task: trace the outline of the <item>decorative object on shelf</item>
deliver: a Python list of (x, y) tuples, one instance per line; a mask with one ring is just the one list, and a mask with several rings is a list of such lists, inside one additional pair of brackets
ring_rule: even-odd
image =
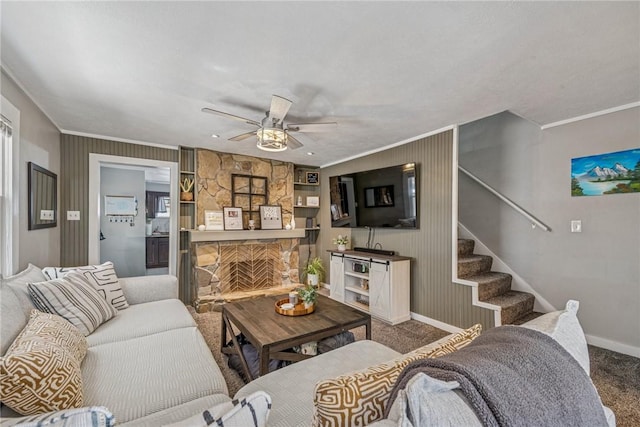
[(204, 224), (200, 224), (198, 227), (199, 232), (200, 231), (204, 231), (206, 230), (206, 226)]
[(224, 230), (224, 221), (223, 212), (219, 211), (205, 210), (204, 213), (204, 218), (205, 226), (206, 230)]
[(233, 207), (223, 207), (223, 212), (224, 230), (243, 230), (242, 215), (242, 209)]
[(182, 201), (193, 201), (193, 195), (192, 191), (194, 184), (194, 179), (186, 177), (180, 182), (180, 190), (181, 188), (180, 199)]
[(294, 218), (293, 214), (290, 221), (290, 228), (293, 230), (297, 229), (296, 228), (295, 216)]
[(298, 196), (297, 201), (297, 206), (302, 206), (302, 196)]
[(298, 178), (297, 176), (297, 181), (298, 183), (302, 183), (304, 182), (303, 179), (303, 174), (302, 170), (299, 170), (297, 174)]
[(282, 229), (282, 214), (280, 205), (261, 205), (260, 207), (261, 229)]
[(305, 286), (297, 289), (298, 294), (301, 299), (304, 303), (304, 307), (307, 308), (314, 306), (317, 299), (317, 287), (310, 284), (308, 284)]
[(286, 224), (285, 227), (286, 230), (291, 230), (291, 226), (290, 224)]
[(323, 279), (325, 272), (321, 257), (316, 257), (309, 260), (307, 264), (303, 270), (303, 275), (306, 275), (307, 280), (307, 284), (313, 286), (318, 286), (319, 282)]
[(306, 198), (306, 202), (307, 206), (316, 207), (320, 206), (319, 205), (319, 196), (307, 196)]
[(249, 230), (255, 230), (255, 220), (251, 219), (249, 221)]
[(306, 172), (306, 183), (309, 184), (318, 184), (319, 182), (319, 172)]
[(337, 237), (333, 239), (333, 244), (337, 245), (338, 252), (339, 251), (344, 251), (346, 250), (346, 246), (348, 242), (348, 236), (346, 236), (338, 235)]

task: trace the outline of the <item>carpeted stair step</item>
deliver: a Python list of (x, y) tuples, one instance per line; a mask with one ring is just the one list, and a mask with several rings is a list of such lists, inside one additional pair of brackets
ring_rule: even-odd
[(535, 312), (528, 313), (529, 314), (519, 318), (512, 323), (514, 325), (520, 325), (534, 319), (543, 315), (545, 313)]
[(503, 294), (488, 299), (484, 301), (488, 303), (500, 306), (502, 308), (501, 313), (501, 320), (503, 325), (508, 324), (512, 324), (519, 319), (528, 315), (532, 312), (535, 299), (534, 295), (524, 292), (514, 291), (510, 291)]
[(472, 255), (474, 250), (475, 245), (475, 241), (471, 239), (458, 239), (457, 246), (458, 251), (458, 255), (459, 257)]
[(491, 256), (477, 255), (473, 254), (468, 256), (458, 257), (458, 278), (467, 278), (471, 276), (482, 274), (490, 271), (493, 260)]
[(478, 299), (481, 301), (485, 301), (493, 297), (509, 292), (511, 289), (512, 276), (507, 273), (491, 271), (477, 275), (466, 277), (467, 280), (478, 282)]

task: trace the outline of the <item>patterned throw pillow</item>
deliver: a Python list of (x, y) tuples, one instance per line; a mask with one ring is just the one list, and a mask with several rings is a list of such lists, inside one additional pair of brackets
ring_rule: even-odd
[(222, 427), (265, 427), (271, 407), (271, 399), (269, 395), (263, 391), (257, 391), (244, 398), (217, 405), (185, 420), (164, 427), (206, 427), (212, 425)]
[(28, 284), (28, 289), (33, 303), (39, 310), (61, 316), (75, 326), (86, 336), (92, 333), (98, 326), (117, 315), (117, 311), (112, 305), (105, 301), (92, 285), (88, 283), (80, 273), (71, 272), (61, 279), (56, 279), (45, 282)]
[(454, 335), (450, 339), (434, 348), (428, 345), (415, 350), (388, 362), (349, 374), (321, 381), (316, 384), (314, 395), (314, 403), (315, 407), (313, 425), (318, 426), (359, 426), (366, 425), (383, 417), (390, 393), (399, 375), (410, 362), (425, 358), (433, 358), (451, 353), (467, 345), (481, 333), (482, 326), (478, 324), (468, 329)]
[(112, 262), (106, 262), (100, 265), (92, 265), (80, 267), (45, 267), (42, 271), (49, 280), (64, 278), (69, 272), (80, 272), (85, 278), (102, 296), (109, 303), (119, 310), (125, 309), (129, 307), (121, 287)]
[(3, 403), (18, 413), (25, 415), (33, 415), (82, 406), (83, 402), (81, 368), (81, 363), (87, 351), (86, 339), (78, 330), (66, 321), (54, 315), (43, 313), (33, 310), (29, 322), (10, 347), (4, 357), (0, 358), (0, 394)]
[(115, 418), (111, 412), (105, 407), (93, 406), (57, 411), (39, 415), (3, 420), (2, 427), (11, 427), (15, 426), (24, 427), (69, 427), (73, 426), (78, 427), (113, 427), (116, 422)]

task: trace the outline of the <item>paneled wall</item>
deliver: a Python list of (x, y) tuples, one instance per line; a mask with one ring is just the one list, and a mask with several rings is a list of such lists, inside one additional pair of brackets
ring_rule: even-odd
[[(62, 134), (61, 139), (60, 173), (59, 177), (60, 183), (59, 204), (60, 208), (61, 246), (60, 262), (62, 266), (74, 266), (87, 264), (88, 254), (89, 160), (89, 154), (93, 153), (125, 157), (140, 158), (174, 162), (178, 162), (178, 150), (169, 149), (72, 135)], [(77, 210), (81, 212), (80, 221), (66, 221), (66, 210)]]
[(418, 162), (419, 190), (419, 230), (375, 229), (375, 243), (380, 243), (384, 249), (396, 251), (399, 255), (411, 257), (411, 312), (459, 327), (467, 327), (480, 322), (485, 328), (494, 327), (492, 311), (472, 306), (471, 301), (471, 291), (469, 287), (452, 283), (452, 205), (453, 189), (452, 170), (454, 150), (453, 131), (447, 131), (436, 135), (424, 138), (387, 150), (321, 169), (321, 187), (322, 193), (319, 219), (322, 229), (319, 240), (320, 252), (327, 266), (329, 261), (326, 250), (335, 247), (330, 240), (339, 234), (351, 234), (351, 246), (366, 246), (369, 231), (362, 229), (330, 228), (329, 177), (342, 174), (412, 162)]

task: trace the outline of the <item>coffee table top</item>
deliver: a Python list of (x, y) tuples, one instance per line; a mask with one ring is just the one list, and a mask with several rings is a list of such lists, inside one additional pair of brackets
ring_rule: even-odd
[(278, 296), (268, 296), (228, 303), (223, 306), (224, 313), (247, 337), (256, 346), (276, 346), (280, 344), (290, 345), (292, 338), (301, 343), (318, 340), (336, 333), (336, 329), (347, 330), (358, 326), (370, 324), (370, 315), (322, 295), (318, 295), (315, 311), (311, 314), (300, 316), (287, 316), (279, 314), (275, 311), (275, 302), (288, 297), (286, 293)]

